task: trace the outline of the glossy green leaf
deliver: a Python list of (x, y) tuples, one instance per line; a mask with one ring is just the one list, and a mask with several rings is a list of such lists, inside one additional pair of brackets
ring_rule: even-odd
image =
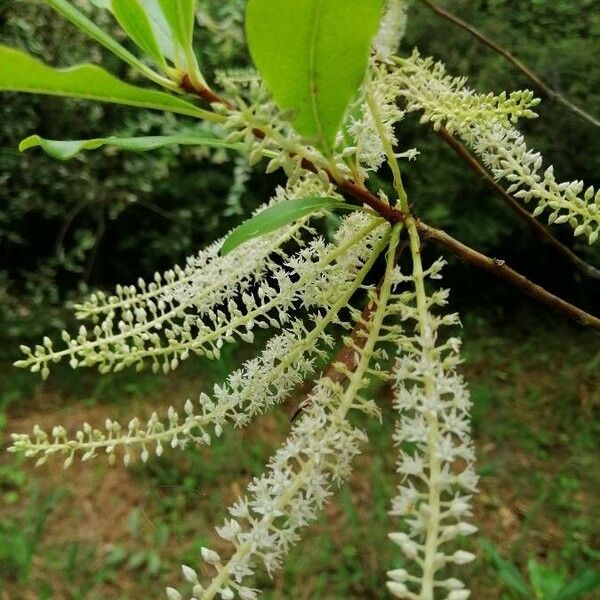
[(309, 197), (305, 198), (278, 203), (260, 212), (235, 229), (224, 242), (221, 251), (221, 255), (226, 255), (245, 242), (265, 234), (269, 233), (319, 210), (357, 210), (357, 207), (336, 199), (327, 197)]
[(123, 29), (135, 43), (159, 65), (165, 66), (164, 58), (155, 36), (150, 20), (140, 0), (112, 0), (112, 11), (115, 17)]
[(20, 50), (0, 45), (0, 91), (12, 91), (64, 96), (166, 111), (193, 116), (210, 118), (209, 114), (183, 99), (163, 92), (134, 86), (122, 81), (98, 66), (87, 64), (64, 69), (56, 69), (48, 66)]
[(299, 134), (320, 147), (328, 154), (332, 153), (336, 135), (340, 128), (345, 112), (363, 81), (366, 72), (372, 40), (378, 31), (384, 0), (249, 0), (246, 16), (247, 39), (252, 57), (280, 109), (296, 113), (293, 123)]
[(158, 0), (158, 3), (167, 22), (174, 40), (181, 48), (185, 54), (191, 50), (195, 17), (195, 10), (196, 4), (195, 0)]
[(141, 0), (142, 3), (150, 20), (155, 36), (164, 56), (174, 61), (174, 44), (169, 25), (161, 8), (158, 0)]
[(170, 37), (173, 44), (174, 63), (187, 77), (194, 88), (204, 87), (206, 83), (200, 71), (193, 47), (193, 34), (195, 19), (196, 0), (156, 0), (168, 25)]
[(19, 146), (19, 150), (23, 151), (40, 146), (48, 154), (55, 158), (62, 160), (68, 160), (85, 150), (94, 150), (106, 145), (110, 145), (125, 150), (137, 152), (148, 151), (170, 145), (182, 145), (201, 146), (213, 148), (221, 148), (238, 149), (238, 145), (227, 142), (221, 139), (200, 134), (188, 135), (154, 136), (124, 138), (114, 137), (98, 138), (86, 140), (80, 140), (64, 141), (44, 139), (37, 135), (33, 135), (23, 140)]
[[(139, 0), (144, 8), (151, 25), (155, 38), (160, 48), (162, 55), (171, 60), (174, 60), (174, 53), (173, 42), (169, 26), (161, 9), (159, 4), (159, 0)], [(112, 12), (111, 0), (91, 0), (94, 5)]]
[(122, 60), (136, 69), (151, 80), (165, 87), (175, 88), (177, 86), (165, 78), (151, 69), (109, 35), (90, 20), (87, 16), (66, 0), (45, 0), (49, 5), (70, 21), (77, 27), (92, 38), (107, 48)]

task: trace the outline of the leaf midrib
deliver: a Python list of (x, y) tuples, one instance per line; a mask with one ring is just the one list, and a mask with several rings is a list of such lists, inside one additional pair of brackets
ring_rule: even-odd
[(322, 0), (315, 0), (312, 23), (313, 25), (311, 36), (309, 58), (309, 96), (311, 100), (311, 111), (317, 127), (319, 139), (319, 143), (322, 143), (327, 154), (331, 154), (331, 148), (325, 134), (320, 111), (318, 104), (318, 83), (316, 64), (316, 58), (318, 42), (318, 35), (320, 31), (320, 26), (322, 6)]

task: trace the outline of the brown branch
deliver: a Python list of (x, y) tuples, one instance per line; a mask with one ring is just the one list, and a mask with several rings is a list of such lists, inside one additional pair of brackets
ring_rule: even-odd
[(540, 239), (566, 258), (582, 273), (593, 278), (600, 278), (600, 269), (588, 264), (562, 243), (543, 225), (536, 220), (528, 211), (499, 185), (475, 157), (469, 152), (465, 146), (443, 128), (440, 128), (437, 132), (439, 136), (447, 145), (451, 147), (469, 168), (480, 177), (493, 192), (504, 201), (511, 210), (527, 223), (530, 228)]
[[(336, 364), (340, 363), (344, 365), (348, 372), (353, 372), (357, 368), (356, 355), (356, 348), (362, 349), (366, 343), (367, 337), (366, 333), (368, 328), (369, 321), (373, 313), (376, 309), (376, 302), (371, 301), (362, 312), (359, 320), (353, 329), (351, 335), (351, 342), (347, 344), (341, 349), (323, 372), (321, 377), (330, 379), (334, 383), (342, 383), (347, 375), (341, 370), (336, 368)], [(293, 422), (304, 412), (307, 400), (305, 398), (298, 406), (289, 420)]]
[(460, 242), (443, 231), (429, 226), (422, 222), (417, 222), (417, 228), (424, 237), (449, 250), (463, 260), (479, 268), (487, 271), (505, 280), (519, 288), (523, 292), (583, 325), (600, 329), (600, 319), (569, 303), (529, 280), (524, 276), (511, 268), (502, 260), (494, 259), (482, 254)]
[(558, 102), (576, 114), (583, 119), (597, 127), (600, 127), (600, 121), (569, 100), (562, 94), (552, 88), (539, 76), (507, 50), (465, 21), (452, 13), (439, 6), (430, 0), (419, 0), (434, 12), (445, 19), (469, 33), (482, 43), (503, 57), (509, 62), (530, 81), (535, 85), (542, 94), (551, 100)]
[[(517, 286), (526, 293), (583, 324), (600, 329), (600, 319), (572, 305), (528, 280), (527, 278), (506, 266), (504, 262), (492, 259), (459, 242), (444, 232), (431, 227), (421, 222), (417, 222), (419, 232), (439, 245), (451, 251), (463, 260), (487, 270)], [(331, 172), (326, 171), (330, 181), (348, 195), (370, 207), (391, 223), (404, 222), (410, 216), (386, 203), (366, 188), (348, 180), (338, 181)], [(212, 91), (202, 88), (193, 92), (201, 98), (211, 103), (219, 101), (228, 106), (226, 100), (220, 100), (218, 95)], [(314, 164), (304, 159), (302, 164), (305, 168), (314, 172), (318, 170)]]

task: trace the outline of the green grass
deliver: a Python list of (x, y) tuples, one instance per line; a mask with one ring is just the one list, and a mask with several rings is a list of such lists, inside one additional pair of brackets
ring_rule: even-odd
[[(0, 459), (0, 599), (111, 600), (161, 598), (164, 585), (180, 584), (179, 563), (198, 566), (200, 547), (217, 544), (213, 528), (224, 518), (226, 505), (239, 494), (250, 477), (257, 474), (288, 431), (292, 403), (277, 413), (261, 417), (246, 431), (226, 431), (212, 448), (175, 453), (129, 469), (108, 467), (102, 460), (63, 472), (59, 463), (36, 469), (22, 460), (5, 454)], [(530, 558), (571, 578), (598, 563), (600, 549), (596, 497), (600, 484), (597, 457), (600, 428), (594, 417), (600, 403), (599, 337), (567, 325), (555, 329), (534, 325), (508, 329), (478, 320), (465, 322), (464, 372), (469, 381), (474, 402), (473, 417), (482, 487), (476, 503), (476, 522), (499, 553), (525, 575)], [(384, 415), (383, 423), (364, 421), (371, 443), (356, 463), (355, 475), (340, 491), (273, 579), (263, 574), (256, 580), (266, 600), (302, 600), (385, 599), (385, 570), (402, 565), (402, 559), (386, 537), (393, 525), (387, 511), (397, 481), (390, 439), (394, 418), (389, 390), (378, 391)], [(8, 368), (0, 405), (7, 424), (2, 435), (15, 426), (102, 418), (107, 415), (125, 419), (150, 407), (163, 410), (171, 403), (178, 405), (220, 380), (239, 359), (232, 353), (222, 364), (192, 363), (171, 377), (125, 374), (100, 378), (93, 374), (62, 371), (44, 388), (32, 377)], [(513, 599), (495, 564), (474, 540), (467, 542), (480, 558), (466, 573), (478, 600)]]

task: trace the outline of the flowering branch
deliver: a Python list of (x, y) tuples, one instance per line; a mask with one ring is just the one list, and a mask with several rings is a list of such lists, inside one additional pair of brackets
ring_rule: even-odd
[[(503, 262), (486, 256), (453, 238), (443, 231), (432, 227), (420, 221), (416, 221), (419, 231), (435, 243), (443, 247), (467, 262), (489, 271), (514, 285), (527, 294), (559, 311), (583, 325), (600, 329), (600, 319), (556, 296), (509, 267)], [(392, 224), (406, 221), (409, 212), (392, 206), (365, 187), (347, 179), (341, 178), (329, 169), (318, 166), (309, 159), (303, 158), (300, 162), (302, 167), (315, 173), (324, 173), (329, 181), (346, 195), (368, 206)], [(195, 89), (196, 95), (204, 101), (221, 107), (230, 107), (229, 103), (214, 92), (207, 93), (205, 88)], [(253, 128), (253, 133), (261, 140), (267, 135), (262, 131)]]
[(425, 5), (438, 15), (469, 33), (482, 43), (503, 57), (509, 62), (530, 81), (547, 97), (552, 101), (558, 102), (583, 119), (595, 126), (600, 128), (600, 121), (569, 100), (562, 94), (552, 88), (539, 76), (517, 58), (509, 51), (488, 37), (476, 28), (460, 18), (439, 6), (430, 0), (419, 0)]
[(540, 239), (561, 254), (569, 261), (582, 273), (589, 277), (600, 278), (600, 270), (584, 261), (562, 243), (545, 227), (540, 223), (494, 180), (480, 162), (468, 151), (466, 147), (462, 144), (443, 127), (436, 132), (447, 145), (451, 147), (463, 162), (485, 182), (487, 186), (511, 208), (519, 217), (523, 219)]

